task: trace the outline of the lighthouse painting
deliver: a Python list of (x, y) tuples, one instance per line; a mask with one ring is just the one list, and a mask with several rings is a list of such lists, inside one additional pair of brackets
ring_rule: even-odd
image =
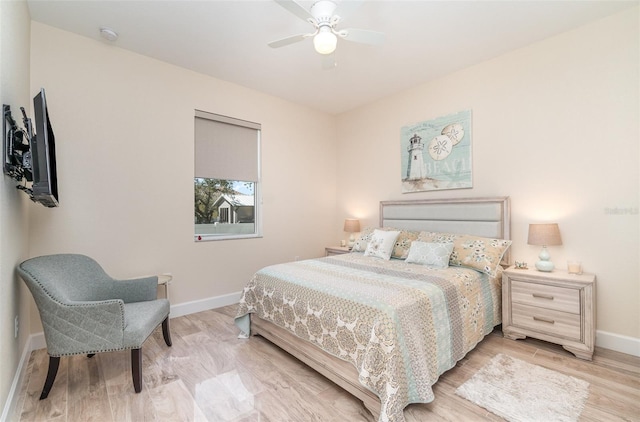
[(402, 191), (403, 193), (436, 190), (472, 188), (471, 133), (471, 111), (469, 110), (431, 120), (408, 125), (401, 128)]
[(423, 153), (424, 145), (421, 141), (422, 138), (415, 134), (409, 139), (409, 144), (408, 148), (409, 154), (407, 165), (406, 178), (408, 180), (419, 180), (426, 177), (426, 169), (423, 158)]

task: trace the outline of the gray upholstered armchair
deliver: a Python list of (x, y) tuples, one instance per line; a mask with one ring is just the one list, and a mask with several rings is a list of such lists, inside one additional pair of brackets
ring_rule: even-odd
[(98, 263), (87, 256), (74, 254), (60, 254), (33, 258), (20, 263), (18, 271), (33, 295), (41, 317), (49, 356), (49, 369), (40, 400), (47, 397), (57, 374), (60, 356), (86, 354), (91, 357), (96, 353), (131, 349), (132, 374), (135, 393), (142, 390), (142, 359), (141, 346), (158, 325), (162, 324), (164, 340), (168, 346), (172, 345), (168, 326), (170, 306), (168, 299), (157, 299), (157, 276), (128, 280), (116, 280), (107, 275)]

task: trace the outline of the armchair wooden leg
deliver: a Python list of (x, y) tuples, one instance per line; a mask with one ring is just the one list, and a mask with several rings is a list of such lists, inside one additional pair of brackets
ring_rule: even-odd
[(142, 389), (142, 356), (141, 349), (131, 349), (131, 356), (132, 374), (135, 393), (139, 393)]
[(57, 373), (59, 367), (60, 357), (50, 356), (49, 363), (48, 371), (46, 379), (40, 398), (42, 400), (47, 398), (56, 377)]
[(163, 319), (162, 326), (163, 336), (166, 344), (170, 347), (172, 346), (172, 342), (170, 334), (169, 325), (169, 317), (167, 316), (164, 321)]

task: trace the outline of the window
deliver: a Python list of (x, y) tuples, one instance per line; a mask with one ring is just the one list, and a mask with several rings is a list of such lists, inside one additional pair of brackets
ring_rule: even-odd
[(194, 200), (195, 230), (194, 237), (197, 241), (255, 237), (261, 237), (260, 188), (260, 124), (195, 110), (195, 155)]

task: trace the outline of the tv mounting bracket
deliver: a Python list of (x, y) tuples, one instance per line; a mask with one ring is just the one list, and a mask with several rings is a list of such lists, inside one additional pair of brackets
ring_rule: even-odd
[[(33, 134), (31, 119), (27, 116), (24, 108), (20, 107), (23, 117), (23, 122), (26, 129), (19, 128), (11, 113), (10, 105), (3, 105), (4, 139), (4, 158), (3, 169), (4, 173), (18, 182), (33, 180), (32, 165), (32, 155), (30, 149), (30, 144)], [(31, 200), (35, 202), (32, 189), (24, 185), (17, 185), (16, 188), (28, 194)]]

